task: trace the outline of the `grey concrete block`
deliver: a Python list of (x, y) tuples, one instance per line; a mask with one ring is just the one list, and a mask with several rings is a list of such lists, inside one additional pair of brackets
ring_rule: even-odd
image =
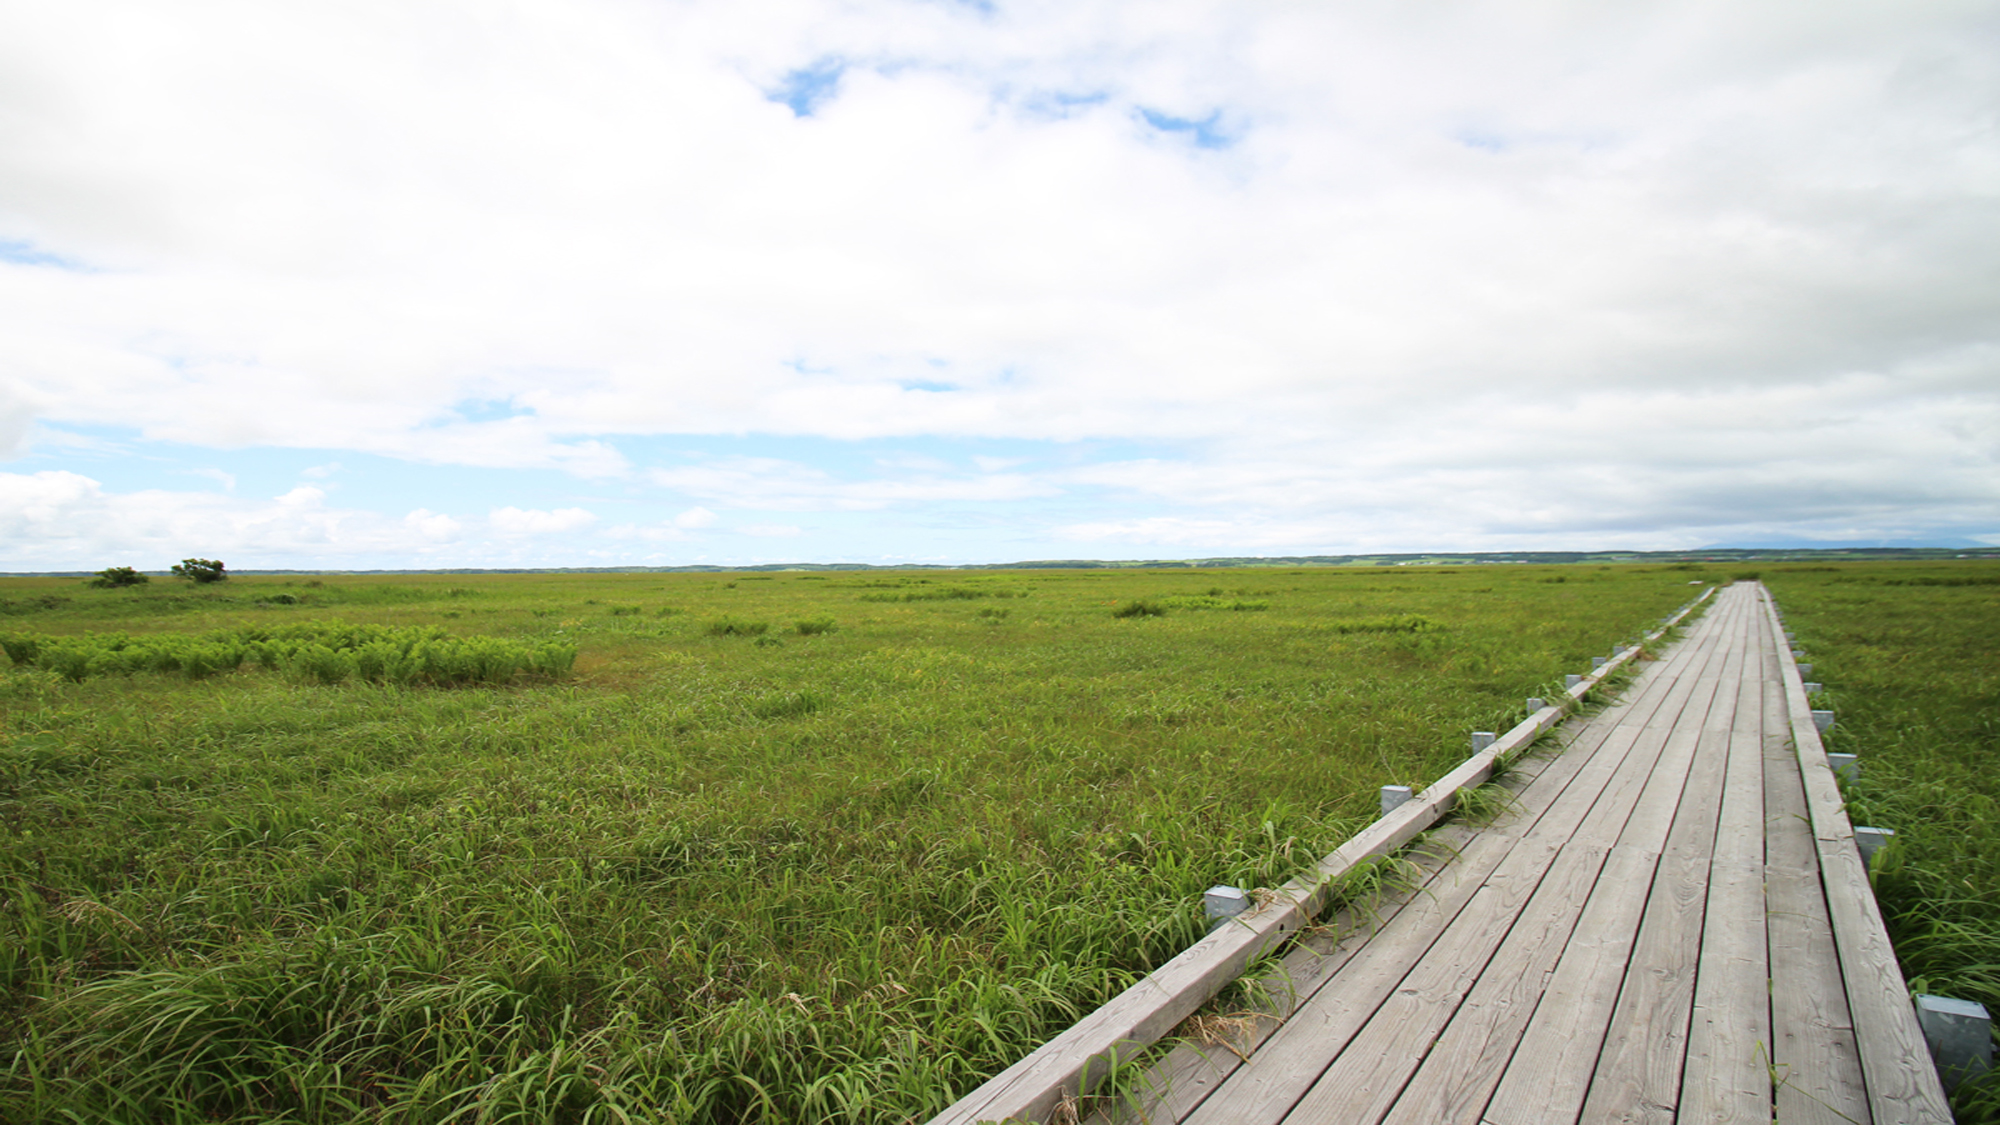
[(1217, 885), (1208, 889), (1203, 896), (1205, 914), (1213, 924), (1232, 918), (1250, 908), (1251, 900), (1247, 892), (1229, 885)]
[(1947, 1092), (1965, 1082), (1986, 1073), (1992, 1066), (1991, 1018), (1986, 1009), (1978, 1002), (1919, 994), (1915, 999), (1918, 1019)]

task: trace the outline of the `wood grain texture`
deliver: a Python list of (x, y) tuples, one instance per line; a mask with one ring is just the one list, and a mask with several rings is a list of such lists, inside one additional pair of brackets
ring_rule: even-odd
[(1729, 756), (1709, 877), (1709, 892), (1678, 1119), (1688, 1125), (1771, 1121), (1774, 1112), (1769, 1052), (1771, 1020), (1764, 878), (1765, 848), (1762, 736), (1765, 644), (1753, 645), (1738, 681), (1734, 722), (1729, 734)]
[[(1777, 660), (1793, 742), (1814, 837), (1816, 856), (1873, 1120), (1878, 1122), (1945, 1123), (1953, 1117), (1915, 1016), (1913, 1005), (1852, 837), (1852, 833), (1791, 650), (1780, 645)], [(1774, 604), (1760, 586), (1758, 592), (1769, 628), (1775, 636), (1783, 631)]]
[[(1750, 615), (1732, 612), (1723, 628), (1728, 639), (1715, 679), (1701, 678), (1709, 704), (1705, 714), (1686, 713), (1674, 737), (1691, 727), (1694, 744), (1677, 801), (1670, 802), (1671, 821), (1623, 986), (1584, 1106), (1585, 1120), (1611, 1122), (1674, 1121), (1678, 1108), (1707, 904), (1708, 877), (1716, 840), (1719, 812), (1749, 634)], [(1668, 809), (1671, 784), (1662, 785), (1658, 809)], [(1634, 842), (1651, 844), (1651, 834)]]

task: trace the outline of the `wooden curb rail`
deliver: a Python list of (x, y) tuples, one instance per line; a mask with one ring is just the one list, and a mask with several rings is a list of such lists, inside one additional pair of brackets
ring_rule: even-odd
[[(1781, 644), (1779, 654), (1792, 739), (1801, 768), (1807, 805), (1822, 874), (1838, 963), (1842, 973), (1870, 1111), (1875, 1122), (1950, 1123), (1953, 1116), (1916, 1015), (1914, 1003), (1894, 953), (1831, 768), (1793, 651)], [(1758, 591), (1773, 631), (1783, 636), (1782, 620), (1767, 589)]]
[[(1459, 791), (1488, 781), (1498, 760), (1524, 748), (1561, 722), (1589, 691), (1641, 652), (1642, 645), (1624, 649), (1566, 691), (1562, 704), (1545, 706), (1395, 810), (1368, 826), (1319, 862), (1313, 870), (1284, 884), (1262, 905), (1232, 919), (932, 1119), (929, 1125), (971, 1125), (978, 1122), (1045, 1122), (1064, 1104), (1094, 1089), (1119, 1068), (1131, 1062), (1240, 975), (1254, 958), (1291, 937), (1314, 920), (1326, 904), (1333, 881), (1365, 860), (1394, 852), (1449, 813)], [(1711, 586), (1645, 638), (1655, 640), (1688, 616), (1715, 591)]]

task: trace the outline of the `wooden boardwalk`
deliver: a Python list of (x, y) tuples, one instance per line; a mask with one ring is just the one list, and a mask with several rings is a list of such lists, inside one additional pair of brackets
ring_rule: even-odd
[(1293, 945), (1255, 1011), (1205, 1021), (1209, 1041), (1181, 1046), (1150, 1072), (1143, 1095), (1098, 1113), (1100, 1120), (1205, 1125), (1316, 1123), (1787, 1122), (1946, 1122), (1950, 1120), (1881, 927), (1792, 664), (1764, 589), (1748, 582), (1726, 589), (1681, 642), (1647, 664), (1617, 704), (1562, 728), (1563, 752), (1522, 762), (1502, 780), (1513, 806), (1483, 828), (1455, 822), (1433, 833), (1419, 860), (1421, 887), (1352, 912)]

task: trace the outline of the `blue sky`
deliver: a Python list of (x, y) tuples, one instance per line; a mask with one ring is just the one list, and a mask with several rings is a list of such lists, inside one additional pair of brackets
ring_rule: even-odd
[(0, 438), (0, 571), (163, 566), (193, 554), (251, 568), (992, 561), (1415, 550), (1643, 549), (1762, 542), (2000, 541), (2000, 129), (2000, 20), (1980, 4), (1347, 5), (820, 2), (775, 7), (617, 0), (495, 6), (456, 0), (342, 6), (82, 1), (0, 11)]

